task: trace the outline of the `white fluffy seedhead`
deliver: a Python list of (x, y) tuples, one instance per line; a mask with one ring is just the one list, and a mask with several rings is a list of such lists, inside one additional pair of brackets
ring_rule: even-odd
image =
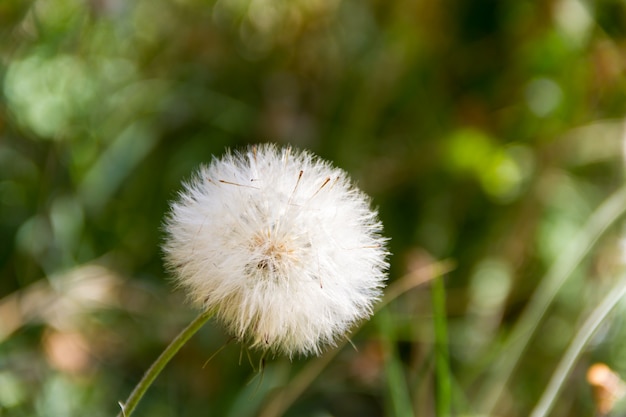
[(213, 310), (235, 336), (253, 346), (291, 356), (296, 353), (319, 354), (324, 346), (331, 345), (356, 322), (371, 315), (373, 303), (380, 298), (386, 277), (386, 239), (381, 236), (382, 226), (375, 211), (370, 208), (370, 199), (351, 183), (346, 173), (309, 153), (268, 145), (252, 146), (246, 153), (229, 153), (201, 168), (195, 177), (186, 184), (177, 201), (173, 203), (166, 224), (167, 237), (164, 246), (167, 264), (175, 274), (178, 284), (185, 288), (193, 301), (207, 309)]

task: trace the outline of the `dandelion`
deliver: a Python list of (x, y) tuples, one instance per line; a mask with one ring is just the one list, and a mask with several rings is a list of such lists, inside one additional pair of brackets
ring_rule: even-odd
[(237, 338), (265, 351), (288, 354), (320, 354), (324, 346), (333, 345), (357, 322), (370, 316), (375, 302), (380, 298), (386, 277), (387, 263), (386, 239), (381, 235), (382, 227), (368, 197), (351, 183), (346, 173), (309, 153), (268, 145), (252, 147), (245, 153), (231, 153), (203, 168), (186, 184), (177, 201), (173, 203), (165, 223), (167, 236), (164, 246), (166, 260), (180, 286), (186, 289), (191, 300), (203, 308), (202, 312), (174, 338), (146, 372), (125, 402), (121, 402), (118, 417), (130, 417), (147, 390), (174, 355), (215, 314)]
[(356, 322), (371, 316), (373, 304), (380, 298), (386, 277), (387, 262), (386, 239), (381, 235), (382, 227), (375, 210), (371, 210), (369, 197), (355, 187), (345, 172), (307, 152), (270, 145), (261, 145), (249, 148), (245, 153), (229, 153), (204, 167), (186, 184), (177, 201), (173, 202), (166, 224), (165, 258), (179, 286), (185, 289), (193, 302), (216, 315), (236, 338), (262, 350), (286, 354), (320, 354), (324, 347), (335, 344)]

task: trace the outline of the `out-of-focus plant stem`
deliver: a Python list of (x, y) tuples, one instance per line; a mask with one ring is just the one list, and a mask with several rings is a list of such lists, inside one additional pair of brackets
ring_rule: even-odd
[(541, 281), (532, 298), (519, 319), (501, 350), (501, 355), (494, 363), (494, 375), (487, 383), (478, 403), (483, 407), (485, 415), (492, 415), (520, 359), (543, 316), (554, 298), (566, 280), (590, 251), (598, 240), (610, 226), (614, 225), (617, 220), (623, 216), (626, 211), (626, 187), (622, 187), (604, 201), (592, 214), (587, 222), (572, 241), (570, 245), (564, 249), (552, 265), (547, 274)]
[(531, 413), (531, 417), (544, 417), (550, 412), (566, 378), (581, 353), (583, 348), (610, 312), (624, 296), (626, 293), (626, 276), (622, 276), (615, 286), (611, 290), (598, 306), (594, 310), (581, 327), (569, 346), (558, 365), (547, 387), (535, 408)]
[(443, 277), (439, 277), (432, 282), (432, 296), (435, 338), (435, 359), (436, 381), (436, 397), (435, 401), (437, 416), (444, 417), (451, 415), (451, 385), (448, 355), (447, 319), (445, 285)]

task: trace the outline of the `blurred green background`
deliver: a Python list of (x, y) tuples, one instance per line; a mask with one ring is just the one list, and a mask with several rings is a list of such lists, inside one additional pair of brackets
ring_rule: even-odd
[[(430, 416), (438, 414), (526, 416), (535, 406), (574, 335), (601, 299), (615, 287), (624, 265), (621, 222), (609, 222), (606, 231), (585, 228), (594, 211), (623, 184), (626, 90), (626, 2), (620, 0), (476, 1), (277, 0), (1, 0), (0, 5), (0, 416), (112, 416), (162, 348), (196, 315), (170, 281), (161, 261), (162, 220), (169, 203), (194, 169), (229, 148), (267, 141), (307, 148), (349, 172), (378, 208), (391, 244), (390, 285), (419, 274), (428, 282), (393, 298), (375, 318), (351, 336), (353, 344), (320, 359), (268, 358), (260, 373), (260, 355), (230, 341), (219, 325), (211, 321), (172, 361), (139, 406), (136, 416), (271, 416), (283, 389), (303, 380), (302, 393), (284, 405), (286, 416)], [(626, 375), (626, 305), (621, 304), (603, 322), (567, 376), (551, 416), (601, 415), (585, 373), (591, 364), (604, 361), (617, 374)], [(572, 263), (544, 317), (531, 320), (532, 330), (517, 326), (531, 299), (543, 296), (552, 268)], [(438, 313), (428, 264), (442, 259), (455, 267), (445, 276), (445, 314)], [(508, 378), (500, 361), (507, 360), (512, 334), (531, 338)], [(575, 251), (587, 238), (596, 243), (589, 250)], [(313, 368), (311, 381), (301, 378)], [(447, 330), (447, 341), (437, 330)]]

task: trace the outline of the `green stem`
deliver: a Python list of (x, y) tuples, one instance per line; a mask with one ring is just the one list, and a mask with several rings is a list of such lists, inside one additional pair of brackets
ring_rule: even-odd
[(593, 312), (584, 323), (569, 346), (554, 373), (548, 385), (536, 407), (531, 413), (531, 417), (545, 417), (551, 410), (567, 376), (568, 376), (576, 361), (581, 354), (583, 349), (596, 331), (611, 311), (626, 293), (626, 277), (622, 277), (620, 280)]
[(146, 372), (141, 380), (136, 386), (125, 403), (120, 403), (121, 411), (117, 417), (130, 417), (130, 416), (145, 393), (166, 365), (187, 341), (214, 315), (214, 311), (205, 311), (200, 314), (183, 330), (176, 336)]
[(493, 415), (495, 410), (516, 367), (530, 340), (550, 305), (565, 282), (591, 250), (603, 234), (623, 216), (626, 211), (626, 187), (622, 187), (609, 197), (595, 210), (579, 233), (561, 253), (539, 284), (527, 306), (522, 313), (501, 350), (500, 357), (494, 361), (494, 375), (485, 383), (485, 387), (477, 402), (483, 407), (484, 415)]
[(436, 380), (436, 415), (439, 417), (451, 416), (451, 386), (448, 353), (446, 298), (444, 279), (441, 277), (434, 280), (432, 284), (432, 297), (434, 321), (435, 341), (435, 358)]

